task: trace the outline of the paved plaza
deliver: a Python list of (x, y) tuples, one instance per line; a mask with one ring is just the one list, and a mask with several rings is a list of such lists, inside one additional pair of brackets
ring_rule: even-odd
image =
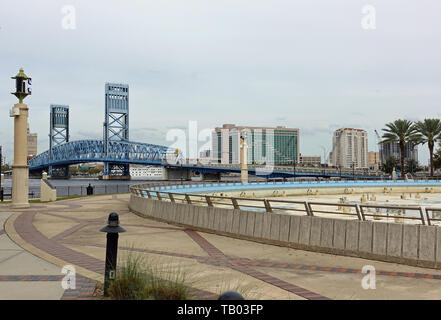
[[(222, 291), (235, 290), (241, 292), (250, 299), (441, 299), (441, 270), (422, 268), (356, 258), (317, 253), (258, 243), (205, 233), (139, 217), (128, 210), (129, 194), (86, 197), (49, 203), (34, 203), (29, 209), (13, 210), (6, 204), (0, 205), (0, 299), (95, 299), (93, 295), (96, 283), (103, 281), (106, 236), (98, 230), (105, 225), (109, 212), (119, 212), (121, 225), (128, 231), (119, 235), (119, 261), (125, 259), (130, 252), (143, 257), (147, 261), (165, 265), (185, 273), (196, 299), (215, 299)], [(62, 269), (66, 265), (73, 265), (77, 271), (76, 289), (65, 290), (61, 287)], [(376, 268), (376, 289), (363, 289), (362, 280), (365, 275), (361, 270), (366, 264)]]

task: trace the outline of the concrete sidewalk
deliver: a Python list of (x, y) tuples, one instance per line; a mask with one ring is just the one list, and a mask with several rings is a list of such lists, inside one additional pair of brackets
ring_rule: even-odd
[(0, 300), (31, 299), (39, 299), (50, 300), (59, 299), (64, 295), (64, 290), (61, 286), (61, 279), (63, 276), (59, 267), (47, 262), (42, 259), (35, 256), (13, 243), (4, 231), (4, 224), (6, 220), (13, 212), (0, 212)]
[(91, 289), (91, 283), (83, 277), (79, 277), (76, 282), (77, 290), (66, 290), (62, 288), (61, 282), (65, 275), (61, 273), (61, 268), (38, 257), (25, 250), (13, 242), (6, 233), (4, 229), (5, 221), (14, 213), (10, 212), (0, 212), (0, 300), (46, 300), (73, 299), (80, 297), (81, 288), (84, 292), (84, 285), (88, 286), (89, 292), (93, 292), (94, 286)]
[[(78, 274), (97, 281), (102, 281), (105, 255), (105, 234), (98, 231), (105, 225), (109, 212), (119, 212), (121, 225), (128, 231), (120, 235), (118, 256), (120, 260), (132, 252), (150, 261), (159, 261), (164, 265), (183, 270), (191, 281), (191, 286), (199, 291), (216, 295), (228, 290), (244, 290), (246, 299), (441, 299), (441, 271), (371, 260), (311, 252), (241, 240), (192, 230), (140, 217), (128, 211), (129, 195), (100, 196), (74, 199), (42, 204), (32, 204), (30, 209), (15, 211), (11, 217), (7, 206), (0, 206), (0, 217), (4, 220), (6, 216), (10, 216), (6, 224), (7, 236), (3, 234), (0, 239), (1, 251), (5, 258), (0, 260), (0, 275), (19, 275), (19, 281), (0, 281), (0, 299), (56, 299), (74, 297), (76, 293), (64, 292), (59, 281), (40, 278), (30, 285), (24, 276), (61, 276), (61, 266), (68, 264), (74, 265)], [(361, 270), (365, 266), (374, 266), (376, 271), (376, 289), (366, 289), (362, 286), (364, 275)], [(8, 236), (16, 243), (39, 258), (28, 253), (10, 241)], [(81, 291), (80, 296), (86, 299), (85, 291)], [(89, 299), (92, 298), (89, 279)], [(30, 289), (26, 293), (19, 285)]]

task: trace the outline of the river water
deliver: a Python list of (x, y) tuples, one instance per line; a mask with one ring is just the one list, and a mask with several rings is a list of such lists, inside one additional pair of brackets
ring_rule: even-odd
[[(56, 188), (58, 197), (77, 195), (86, 195), (87, 193), (86, 189), (90, 184), (94, 189), (94, 194), (117, 193), (122, 193), (129, 192), (129, 186), (131, 185), (152, 182), (158, 182), (162, 180), (158, 179), (134, 179), (126, 181), (110, 180), (100, 180), (97, 178), (75, 178), (71, 179), (50, 179), (49, 182)], [(40, 198), (40, 179), (29, 179), (29, 198)], [(5, 199), (10, 198), (12, 183), (12, 179), (4, 179), (4, 187)]]

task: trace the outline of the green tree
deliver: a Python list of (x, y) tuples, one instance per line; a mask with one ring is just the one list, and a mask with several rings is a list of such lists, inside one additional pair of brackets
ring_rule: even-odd
[(382, 171), (388, 174), (391, 174), (394, 168), (397, 168), (399, 165), (399, 160), (395, 157), (391, 156), (386, 159), (384, 164), (382, 166)]
[(441, 121), (438, 119), (424, 119), (424, 121), (420, 121), (415, 124), (415, 128), (418, 135), (419, 143), (423, 144), (427, 143), (429, 149), (430, 169), (430, 176), (433, 177), (434, 164), (433, 161), (433, 154), (434, 148), (436, 141), (440, 140), (441, 136)]
[(420, 138), (412, 121), (399, 119), (392, 122), (385, 124), (386, 128), (382, 129), (385, 132), (382, 137), (383, 138), (382, 143), (397, 142), (399, 143), (401, 164), (401, 175), (404, 176), (405, 172), (405, 150), (408, 143), (418, 143)]
[(69, 168), (69, 172), (71, 176), (74, 176), (78, 174), (78, 168), (76, 167), (70, 166)]
[(408, 172), (414, 173), (420, 171), (421, 171), (421, 169), (419, 165), (418, 161), (412, 158), (408, 158), (407, 160), (406, 158), (406, 167)]
[(96, 175), (102, 172), (102, 170), (98, 168), (90, 168), (89, 173), (92, 175)]

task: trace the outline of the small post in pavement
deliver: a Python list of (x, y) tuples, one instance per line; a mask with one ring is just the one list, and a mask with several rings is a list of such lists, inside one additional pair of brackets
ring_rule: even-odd
[(87, 186), (86, 191), (87, 195), (93, 195), (93, 188), (89, 182), (88, 188)]
[(225, 292), (218, 297), (218, 300), (245, 300), (243, 296), (237, 292), (233, 291), (229, 291)]
[(106, 232), (107, 234), (106, 253), (104, 287), (104, 296), (107, 297), (110, 284), (115, 280), (117, 263), (118, 238), (119, 236), (118, 234), (127, 231), (123, 228), (119, 226), (119, 215), (115, 212), (109, 213), (108, 221), (108, 225), (100, 230), (100, 232)]

